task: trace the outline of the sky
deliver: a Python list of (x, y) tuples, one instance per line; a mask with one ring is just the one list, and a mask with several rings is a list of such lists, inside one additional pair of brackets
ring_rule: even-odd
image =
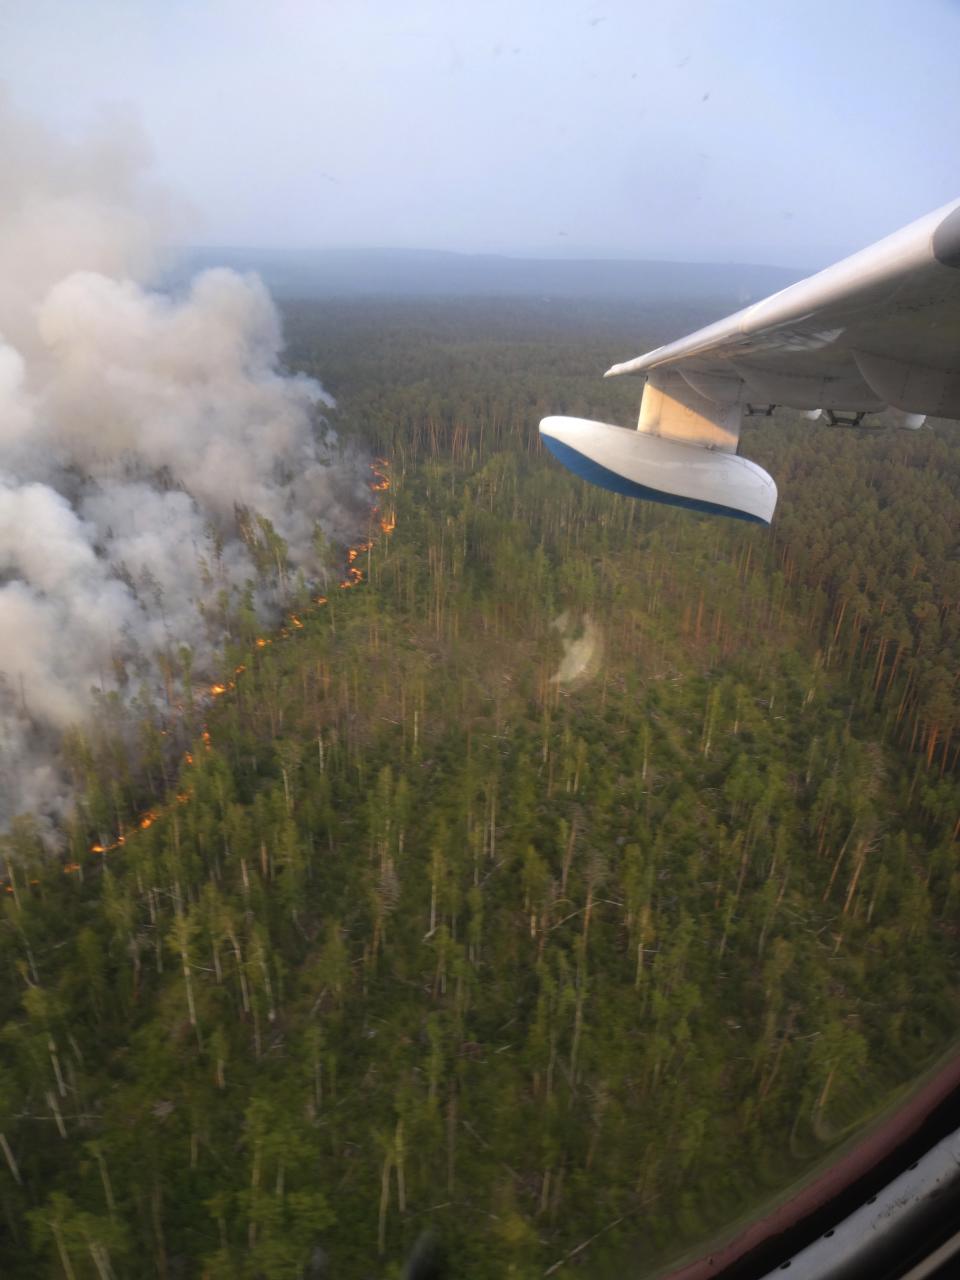
[(66, 135), (81, 136), (104, 112), (128, 117), (149, 141), (155, 182), (174, 193), (176, 238), (195, 244), (293, 248), (398, 247), (565, 257), (590, 256), (766, 263), (813, 269), (825, 265), (960, 195), (960, 2), (956, 0), (559, 0), (67, 0), (0, 0), (0, 82), (13, 104)]

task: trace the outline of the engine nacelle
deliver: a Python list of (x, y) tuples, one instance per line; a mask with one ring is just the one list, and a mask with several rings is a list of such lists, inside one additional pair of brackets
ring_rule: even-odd
[(556, 416), (542, 419), (539, 430), (546, 446), (562, 464), (586, 480), (620, 494), (769, 525), (777, 504), (777, 487), (771, 476), (756, 464), (730, 451), (681, 442), (658, 435), (584, 419)]

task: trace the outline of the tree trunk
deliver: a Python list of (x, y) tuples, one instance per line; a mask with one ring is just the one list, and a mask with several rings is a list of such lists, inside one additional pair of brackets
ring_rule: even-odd
[(398, 1209), (401, 1214), (406, 1212), (405, 1161), (404, 1127), (402, 1119), (397, 1122), (394, 1140), (394, 1155), (396, 1167), (397, 1185)]
[(448, 1098), (447, 1115), (447, 1184), (448, 1194), (452, 1195), (454, 1191), (455, 1177), (457, 1102), (455, 1087), (451, 1084)]
[(5, 1134), (6, 1133), (0, 1132), (0, 1145), (11, 1173), (18, 1186), (23, 1184), (17, 1163)]
[(384, 1155), (381, 1176), (381, 1184), (378, 1219), (378, 1256), (383, 1257), (386, 1251), (386, 1235), (387, 1215), (389, 1203), (389, 1190), (391, 1166), (391, 1156), (388, 1150)]
[(66, 1280), (76, 1280), (76, 1276), (66, 1249), (59, 1223), (57, 1220), (50, 1223), (51, 1229), (57, 1248), (64, 1274)]

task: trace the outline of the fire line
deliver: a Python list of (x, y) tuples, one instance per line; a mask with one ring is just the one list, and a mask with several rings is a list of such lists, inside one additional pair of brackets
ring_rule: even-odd
[[(346, 551), (347, 576), (338, 583), (341, 590), (353, 589), (365, 580), (364, 572), (354, 564), (360, 555), (369, 553), (373, 548), (375, 539), (369, 538), (350, 547)], [(372, 493), (388, 492), (392, 484), (388, 473), (389, 461), (378, 457), (370, 469), (374, 478), (368, 485)], [(380, 505), (373, 505), (370, 510), (371, 517), (376, 519), (382, 534), (388, 536), (395, 530), (397, 522), (395, 512), (382, 515)], [(165, 814), (163, 809), (153, 808), (140, 815), (135, 821), (136, 829), (146, 831)], [(95, 843), (89, 846), (90, 854), (105, 855), (124, 846), (127, 840), (121, 830), (116, 839), (110, 844)], [(236, 680), (211, 683), (208, 692), (213, 699), (236, 689)], [(78, 862), (70, 861), (62, 865), (63, 874), (78, 874), (82, 869)], [(211, 736), (205, 724), (201, 732), (201, 739), (207, 752), (213, 750)], [(305, 625), (300, 616), (290, 613), (287, 618), (294, 630), (303, 630)], [(273, 638), (260, 636), (253, 642), (260, 651), (273, 643)], [(177, 804), (183, 805), (189, 802), (191, 792), (179, 791), (175, 798)], [(321, 594), (313, 598), (313, 607), (322, 607), (328, 603), (328, 596)], [(189, 767), (194, 765), (194, 755), (187, 750), (184, 754), (184, 764)], [(6, 893), (12, 894), (16, 891), (8, 878), (1, 882)], [(239, 664), (234, 669), (234, 675), (239, 678), (246, 670), (246, 664)], [(289, 638), (293, 632), (285, 625), (279, 632), (280, 638)], [(164, 737), (168, 730), (160, 730)]]

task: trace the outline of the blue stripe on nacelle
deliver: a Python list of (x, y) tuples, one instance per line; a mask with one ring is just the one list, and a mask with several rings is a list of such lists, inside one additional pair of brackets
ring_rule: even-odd
[(768, 527), (770, 523), (753, 514), (727, 506), (673, 494), (641, 484), (606, 468), (553, 437), (543, 433), (541, 437), (549, 450), (568, 469), (589, 482), (622, 495), (679, 507), (703, 513), (724, 516)]

